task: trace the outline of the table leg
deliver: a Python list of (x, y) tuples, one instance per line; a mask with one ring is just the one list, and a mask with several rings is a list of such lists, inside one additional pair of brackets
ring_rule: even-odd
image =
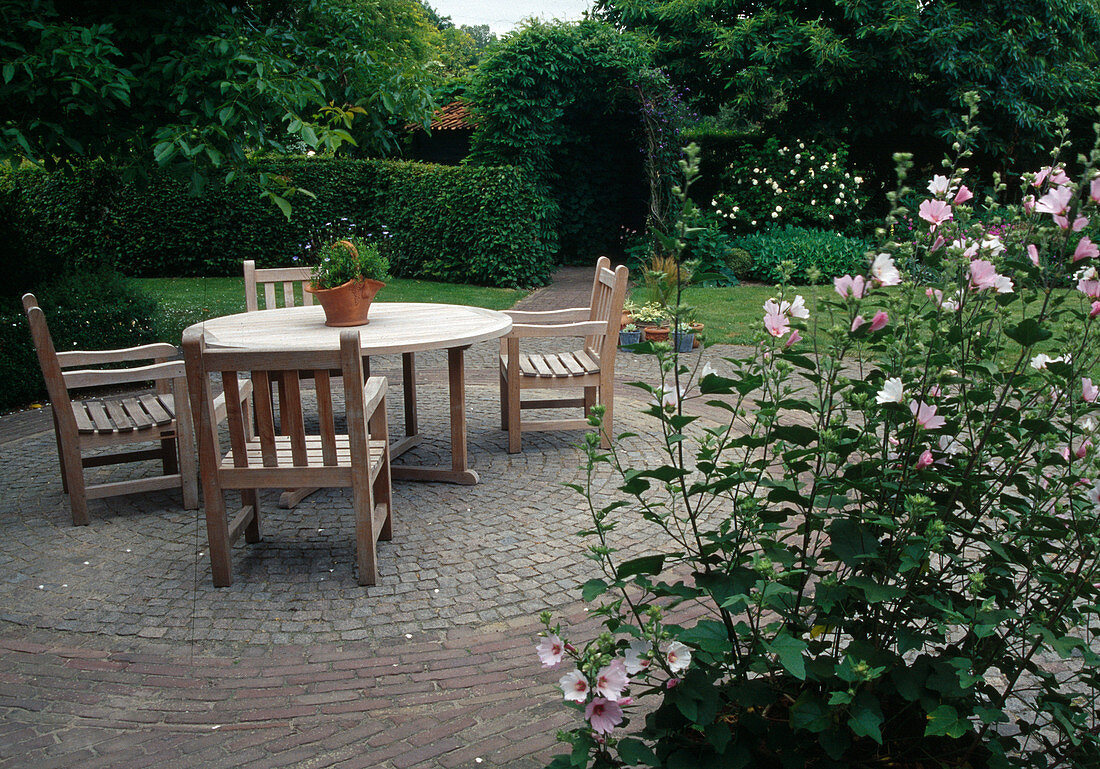
[(402, 379), (404, 402), (405, 437), (392, 443), (390, 447), (391, 459), (400, 456), (421, 442), (418, 426), (415, 372), (415, 353), (402, 353)]
[(450, 470), (440, 467), (420, 467), (397, 465), (391, 466), (391, 475), (394, 479), (409, 480), (442, 481), (464, 485), (472, 485), (479, 482), (478, 474), (467, 467), (467, 441), (465, 411), (464, 370), (464, 351), (466, 347), (448, 348), (448, 378), (450, 406), (451, 445), (452, 465)]

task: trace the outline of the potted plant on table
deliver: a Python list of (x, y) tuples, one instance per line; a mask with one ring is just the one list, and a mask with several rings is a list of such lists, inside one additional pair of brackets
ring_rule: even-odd
[(311, 275), (311, 284), (305, 289), (316, 296), (325, 311), (326, 325), (339, 327), (364, 325), (368, 323), (368, 314), (371, 303), (378, 292), (385, 284), (382, 280), (387, 274), (389, 267), (388, 259), (380, 252), (378, 245), (356, 237), (349, 237), (331, 242), (321, 247)]

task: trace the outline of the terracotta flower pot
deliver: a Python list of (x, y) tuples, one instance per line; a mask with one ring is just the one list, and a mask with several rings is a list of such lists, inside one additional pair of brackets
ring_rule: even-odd
[(371, 303), (380, 289), (385, 286), (384, 282), (370, 279), (352, 280), (330, 289), (319, 289), (306, 285), (305, 290), (314, 295), (321, 304), (326, 316), (326, 325), (334, 327), (347, 327), (365, 325), (369, 323), (368, 314)]
[(690, 324), (694, 337), (694, 342), (693, 347), (698, 348), (701, 343), (700, 336), (704, 329), (704, 323), (694, 322)]
[(652, 326), (644, 328), (645, 340), (648, 341), (667, 341), (670, 330), (668, 327)]

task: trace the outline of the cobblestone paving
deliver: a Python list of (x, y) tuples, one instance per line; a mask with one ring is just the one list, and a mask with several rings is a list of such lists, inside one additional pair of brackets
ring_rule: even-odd
[[(394, 540), (379, 545), (381, 584), (363, 589), (354, 582), (352, 529), (346, 491), (324, 489), (290, 512), (276, 508), (274, 492), (265, 497), (264, 542), (234, 548), (235, 584), (224, 590), (211, 587), (201, 512), (183, 511), (178, 491), (95, 500), (90, 527), (73, 527), (61, 489), (52, 432), (46, 411), (0, 417), (0, 767), (341, 767), (542, 767), (557, 750), (554, 732), (575, 720), (553, 685), (561, 671), (540, 671), (533, 650), (538, 611), (550, 607), (584, 639), (598, 631), (576, 599), (579, 585), (593, 573), (575, 532), (588, 524), (577, 495), (562, 484), (581, 479), (580, 433), (528, 433), (522, 454), (508, 455), (499, 417), (494, 344), (481, 344), (466, 354), (470, 458), (482, 481), (477, 487), (396, 482)], [(423, 462), (447, 461), (445, 359), (439, 352), (418, 355), (421, 431), (429, 437), (406, 458)], [(526, 310), (583, 303), (592, 272), (564, 270), (554, 287), (524, 300)], [(620, 386), (617, 430), (638, 430), (627, 448), (642, 457), (654, 451), (634, 390)], [(617, 370), (619, 382), (653, 378), (653, 360), (622, 354)], [(376, 360), (375, 373), (391, 374), (391, 429), (401, 426), (397, 360)], [(651, 532), (639, 522), (619, 530), (627, 552), (644, 552)], [(134, 467), (94, 472), (130, 476)]]

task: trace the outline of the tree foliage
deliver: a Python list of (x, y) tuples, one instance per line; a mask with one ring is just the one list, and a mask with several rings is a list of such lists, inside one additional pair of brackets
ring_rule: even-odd
[[(531, 170), (551, 191), (561, 207), (559, 231), (565, 258), (582, 260), (606, 247), (616, 239), (621, 209), (631, 206), (645, 212), (642, 130), (638, 86), (651, 71), (648, 51), (633, 35), (621, 35), (604, 23), (590, 20), (574, 24), (531, 22), (493, 48), (475, 73), (468, 94), (478, 125), (473, 137), (471, 157), (478, 162), (514, 164)], [(623, 181), (635, 169), (631, 185)]]
[(765, 124), (770, 132), (829, 135), (855, 143), (878, 139), (884, 150), (915, 149), (908, 140), (916, 136), (938, 146), (936, 156), (958, 127), (957, 117), (966, 91), (979, 92), (983, 107), (983, 151), (1000, 159), (1034, 152), (1054, 142), (1053, 115), (1062, 112), (1086, 126), (1090, 108), (1100, 102), (1100, 79), (1097, 75), (1100, 8), (1095, 0), (1035, 0), (1025, 3), (1008, 0), (812, 0), (698, 0), (598, 0), (599, 13), (620, 28), (650, 34), (656, 39), (656, 63), (666, 66), (675, 80), (697, 90), (711, 109), (731, 102)]
[[(352, 143), (381, 149), (393, 143), (395, 125), (426, 120), (431, 108), (426, 63), (431, 50), (422, 9), (413, 0), (257, 0), (239, 5), (215, 0), (182, 0), (172, 3), (119, 4), (108, 0), (0, 0), (0, 158), (17, 164), (28, 160), (52, 170), (101, 157), (124, 169), (127, 176), (143, 175), (155, 164), (190, 171), (195, 193), (214, 172), (234, 176), (250, 153), (299, 149), (333, 151)], [(258, 177), (286, 211), (287, 203), (270, 190), (286, 189), (289, 180)]]

